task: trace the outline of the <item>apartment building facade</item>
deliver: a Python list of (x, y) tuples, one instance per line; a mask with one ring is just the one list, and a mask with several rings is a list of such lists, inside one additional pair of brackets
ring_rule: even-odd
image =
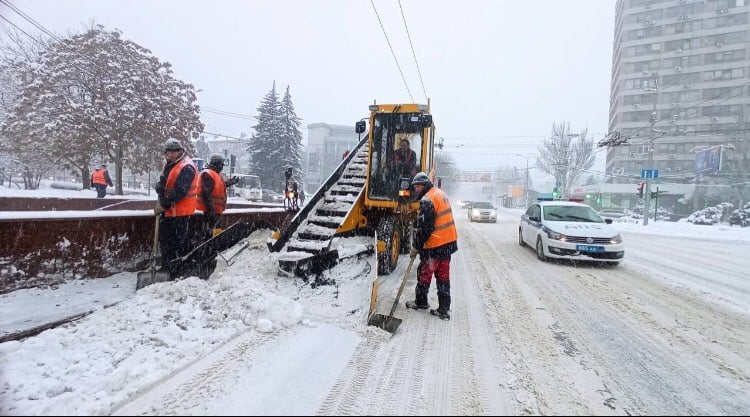
[(354, 148), (359, 141), (359, 137), (355, 132), (354, 123), (350, 126), (321, 123), (308, 124), (308, 141), (306, 151), (307, 156), (305, 165), (306, 175), (306, 191), (312, 193), (325, 181), (341, 162), (343, 153)]
[(709, 154), (730, 158), (735, 145), (747, 143), (750, 113), (750, 0), (617, 0), (616, 9), (609, 121), (609, 132), (618, 132), (628, 143), (608, 149), (606, 161), (607, 183), (636, 183), (643, 169), (659, 169), (659, 182), (695, 183), (723, 175), (718, 166), (704, 164), (700, 159)]

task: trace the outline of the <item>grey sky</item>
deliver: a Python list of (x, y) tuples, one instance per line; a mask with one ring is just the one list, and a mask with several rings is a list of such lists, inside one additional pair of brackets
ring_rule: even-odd
[[(298, 116), (306, 124), (321, 122), (348, 125), (367, 115), (367, 107), (374, 99), (381, 103), (412, 102), (370, 0), (185, 1), (153, 1), (9, 0), (35, 20), (57, 34), (79, 31), (90, 21), (121, 30), (127, 38), (151, 50), (159, 59), (172, 63), (176, 76), (204, 91), (197, 93), (201, 107), (254, 116), (261, 99), (276, 81), (280, 94), (289, 85)], [(553, 121), (570, 121), (574, 132), (587, 127), (597, 141), (607, 131), (615, 1), (591, 0), (485, 1), (401, 0), (426, 92), (430, 100), (438, 132), (461, 169), (488, 169), (504, 164), (525, 167), (526, 161), (513, 153), (534, 154), (538, 143), (550, 133)], [(376, 8), (415, 102), (426, 101), (397, 0), (375, 0)], [(206, 131), (236, 136), (248, 131), (255, 121), (203, 113)], [(0, 8), (0, 13), (30, 31), (31, 25), (7, 8)], [(601, 154), (596, 169), (604, 168)]]

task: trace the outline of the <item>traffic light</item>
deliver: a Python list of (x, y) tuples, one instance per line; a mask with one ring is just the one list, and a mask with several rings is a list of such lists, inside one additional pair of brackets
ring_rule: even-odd
[(643, 198), (644, 194), (644, 187), (645, 183), (643, 182), (639, 182), (637, 186), (637, 187), (639, 198)]
[(556, 199), (559, 197), (559, 191), (557, 187), (554, 187), (553, 191), (552, 195), (553, 193), (553, 198)]
[(653, 199), (657, 197), (657, 193), (656, 191), (652, 191), (651, 194), (651, 198)]

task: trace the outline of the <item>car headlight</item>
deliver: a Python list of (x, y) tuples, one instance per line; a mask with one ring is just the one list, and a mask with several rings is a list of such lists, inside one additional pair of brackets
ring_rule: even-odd
[(545, 228), (546, 233), (547, 231), (548, 238), (556, 240), (565, 241), (569, 240), (567, 239), (569, 238), (565, 235), (554, 231), (548, 228)]
[(618, 234), (616, 235), (610, 239), (610, 243), (613, 244), (617, 244), (622, 243), (622, 239), (620, 234)]

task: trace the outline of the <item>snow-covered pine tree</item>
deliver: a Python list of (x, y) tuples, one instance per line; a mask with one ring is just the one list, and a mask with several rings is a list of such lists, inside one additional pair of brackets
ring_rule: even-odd
[(285, 153), (285, 147), (283, 143), (283, 131), (281, 123), (280, 104), (274, 81), (272, 89), (262, 98), (260, 105), (257, 109), (258, 113), (255, 117), (257, 124), (253, 126), (254, 132), (250, 139), (247, 150), (250, 157), (250, 174), (258, 175), (264, 188), (268, 188), (275, 191), (282, 190), (285, 183), (284, 172), (288, 157)]
[(305, 177), (303, 169), (302, 158), (302, 133), (300, 129), (301, 120), (296, 114), (290, 93), (289, 86), (287, 86), (285, 94), (281, 102), (280, 112), (281, 114), (281, 123), (284, 152), (288, 156), (286, 160), (286, 164), (293, 167), (293, 177), (301, 189), (303, 186)]

